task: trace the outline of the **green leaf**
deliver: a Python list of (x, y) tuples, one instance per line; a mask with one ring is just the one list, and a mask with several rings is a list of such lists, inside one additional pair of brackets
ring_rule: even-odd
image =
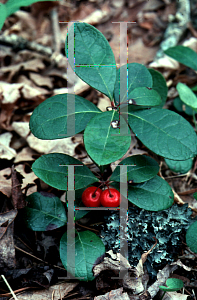
[(167, 98), (168, 88), (166, 84), (166, 83), (165, 79), (161, 73), (153, 69), (148, 69), (148, 70), (152, 76), (153, 84), (152, 89), (156, 91), (161, 96), (162, 104), (160, 104), (161, 108), (163, 107), (165, 103)]
[[(116, 105), (117, 105), (122, 102), (126, 102), (127, 100), (127, 90), (124, 94), (120, 99), (120, 69), (121, 69), (126, 72), (127, 72), (128, 90), (128, 94), (133, 90), (136, 88), (141, 87), (147, 87), (152, 88), (152, 77), (150, 73), (146, 67), (144, 65), (136, 63), (129, 63), (131, 64), (124, 65), (120, 67), (117, 71), (115, 87), (114, 92), (114, 97)], [(121, 81), (123, 80), (122, 78)]]
[(197, 85), (191, 88), (192, 91), (196, 91), (197, 93)]
[[(131, 139), (129, 127), (122, 116), (120, 116), (120, 124), (125, 130), (125, 132), (129, 134), (125, 136), (120, 134), (118, 128), (112, 128), (111, 122), (116, 120), (119, 121), (119, 114), (115, 111), (107, 111), (97, 115), (90, 120), (84, 132), (84, 142), (86, 150), (88, 154), (94, 162), (99, 165), (105, 165), (117, 160), (123, 156), (127, 151), (131, 143)], [(112, 136), (112, 134), (117, 134), (117, 136)]]
[[(93, 26), (86, 23), (74, 23), (70, 28), (66, 39), (65, 48), (66, 55), (68, 59), (71, 66), (77, 75), (79, 77), (88, 84), (101, 92), (107, 96), (112, 100), (113, 96), (114, 87), (116, 79), (116, 64), (113, 52), (107, 40), (102, 33)], [(72, 53), (73, 49), (68, 48), (68, 41), (71, 40), (72, 42), (73, 27), (74, 25), (75, 59), (75, 64), (73, 67), (72, 60)]]
[(133, 104), (135, 105), (139, 105), (154, 106), (161, 104), (161, 98), (159, 94), (154, 90), (150, 90), (145, 87), (139, 87), (137, 88), (136, 88), (130, 92), (128, 98), (131, 99)]
[(188, 172), (192, 167), (193, 161), (193, 159), (191, 158), (187, 160), (182, 161), (178, 161), (167, 159), (166, 158), (164, 159), (170, 170), (172, 170), (174, 172), (184, 174)]
[(187, 47), (181, 45), (177, 45), (179, 46), (172, 47), (163, 52), (184, 65), (193, 69), (197, 71), (197, 53), (191, 49)]
[(176, 87), (179, 93), (179, 95), (182, 101), (193, 109), (197, 109), (197, 98), (195, 94), (193, 93), (191, 89), (184, 84), (179, 82)]
[(134, 186), (128, 186), (128, 200), (132, 203), (141, 208), (150, 211), (160, 211), (166, 209), (167, 209), (172, 206), (174, 200), (174, 196), (172, 191), (171, 188), (167, 182), (160, 177), (156, 175), (155, 177), (143, 183), (138, 184)]
[(197, 201), (197, 193), (196, 191), (193, 195), (193, 196)]
[(65, 225), (67, 221), (65, 210), (63, 205), (59, 198), (54, 195), (50, 193), (45, 192), (36, 192), (30, 195), (26, 199), (28, 204), (25, 208), (25, 219), (27, 227), (35, 231), (47, 231), (55, 229)]
[[(5, 5), (7, 6), (7, 10), (8, 12), (7, 16), (11, 15), (12, 14), (16, 11), (22, 6), (28, 6), (36, 2), (40, 2), (47, 1), (49, 0), (16, 0), (18, 1), (12, 0), (8, 0)], [(48, 1), (52, 1), (54, 0), (50, 0)]]
[[(97, 259), (102, 256), (105, 252), (105, 246), (101, 240), (96, 234), (92, 232), (87, 230), (82, 232), (76, 232), (75, 243), (75, 263), (69, 260), (67, 265), (67, 232), (63, 235), (60, 241), (60, 257), (63, 264), (67, 271), (77, 278), (78, 277), (82, 277), (84, 278), (79, 280), (84, 281), (91, 281), (95, 279), (92, 270)], [(72, 245), (69, 246), (72, 247)]]
[(120, 182), (120, 170), (119, 165), (127, 165), (127, 179), (128, 181), (132, 180), (133, 183), (140, 183), (149, 180), (155, 176), (156, 176), (159, 171), (159, 166), (155, 160), (150, 157), (143, 155), (134, 155), (128, 157), (120, 162), (117, 166), (110, 178), (110, 180)]
[[(69, 133), (69, 127), (67, 132), (67, 120), (72, 125), (74, 120), (75, 131), (75, 135), (76, 134), (84, 130), (87, 124), (93, 116), (102, 112), (101, 110), (96, 107), (93, 103), (79, 96), (70, 94), (60, 94), (49, 98), (40, 104), (34, 111), (30, 119), (30, 124), (29, 124), (31, 132), (38, 138), (45, 140), (61, 139), (67, 137), (74, 135)], [(72, 99), (73, 101), (74, 109), (72, 112), (71, 107), (72, 103), (67, 105), (68, 95), (76, 98)], [(70, 111), (66, 112), (68, 107)]]
[(3, 26), (7, 16), (7, 10), (6, 5), (5, 5), (1, 3), (0, 4), (0, 30), (1, 30)]
[(192, 251), (195, 253), (197, 253), (197, 221), (195, 222), (191, 225), (190, 226), (188, 230), (187, 229), (186, 238), (186, 242), (188, 246), (191, 250)]
[(173, 106), (175, 107), (177, 111), (186, 113), (187, 115), (192, 116), (193, 114), (193, 109), (187, 105), (182, 101), (181, 100), (179, 96), (176, 96), (178, 97), (174, 98), (173, 102)]
[(33, 163), (32, 168), (33, 172), (42, 180), (49, 185), (60, 190), (68, 190), (67, 184), (68, 172), (68, 167), (63, 165), (82, 165), (74, 167), (75, 184), (74, 189), (79, 189), (85, 187), (89, 184), (100, 181), (83, 163), (76, 159), (68, 155), (60, 153), (52, 153), (44, 155), (40, 157)]
[(167, 279), (166, 283), (167, 287), (163, 286), (159, 286), (159, 288), (163, 291), (169, 292), (172, 291), (177, 291), (181, 289), (181, 287), (182, 289), (184, 285), (182, 280), (175, 278), (170, 278), (168, 279)]
[(157, 154), (169, 159), (176, 160), (186, 160), (195, 156), (197, 151), (196, 148), (196, 135), (194, 130), (190, 124), (182, 117), (174, 112), (164, 109), (152, 108), (148, 110), (144, 110), (133, 112), (128, 112), (128, 121), (130, 126), (136, 135), (146, 147)]

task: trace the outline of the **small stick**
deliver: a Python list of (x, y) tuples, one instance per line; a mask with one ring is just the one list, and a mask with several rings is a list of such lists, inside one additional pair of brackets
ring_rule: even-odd
[(1, 276), (6, 284), (12, 295), (15, 300), (18, 300), (12, 289), (6, 279), (4, 275), (1, 275)]

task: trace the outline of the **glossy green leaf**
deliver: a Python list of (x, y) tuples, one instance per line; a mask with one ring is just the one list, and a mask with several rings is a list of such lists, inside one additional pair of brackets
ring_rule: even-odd
[(197, 201), (197, 192), (193, 194), (193, 196)]
[[(76, 165), (74, 168), (74, 174), (75, 178), (74, 183), (75, 183), (74, 190), (79, 189), (85, 187), (89, 184), (100, 181), (83, 163), (76, 159), (68, 155), (60, 153), (51, 153), (49, 154), (43, 155), (40, 157), (33, 163), (32, 168), (33, 172), (42, 180), (49, 185), (60, 190), (68, 190), (67, 184), (68, 176), (68, 167), (64, 165)], [(76, 166), (80, 164), (82, 166)]]
[(160, 104), (161, 108), (163, 107), (165, 103), (167, 98), (168, 88), (166, 84), (166, 80), (165, 79), (161, 73), (153, 69), (148, 69), (152, 77), (153, 83), (152, 89), (156, 91), (161, 97), (162, 103)]
[(197, 85), (195, 85), (195, 86), (191, 88), (191, 90), (197, 92)]
[(197, 253), (197, 221), (195, 222), (191, 225), (190, 226), (188, 230), (187, 229), (186, 238), (186, 242), (188, 246), (191, 250), (192, 251), (195, 253)]
[[(70, 260), (69, 259), (67, 267), (67, 232), (63, 235), (60, 241), (60, 257), (63, 264), (66, 270), (70, 273), (77, 278), (78, 277), (82, 277), (81, 281), (91, 281), (95, 279), (94, 275), (92, 270), (97, 259), (102, 256), (105, 252), (105, 246), (101, 240), (96, 234), (92, 232), (87, 230), (88, 231), (76, 232), (75, 243), (75, 262)], [(69, 246), (72, 248), (72, 245)], [(68, 234), (70, 234), (69, 232), (68, 230)]]
[(197, 98), (195, 94), (193, 93), (191, 89), (184, 84), (179, 82), (176, 87), (179, 93), (180, 98), (182, 101), (193, 109), (197, 109)]
[[(152, 88), (153, 83), (151, 74), (145, 66), (141, 64), (135, 63), (131, 63), (126, 65), (121, 66), (121, 69), (126, 70), (124, 71), (129, 73), (127, 73), (128, 87), (128, 94), (130, 94), (130, 92), (136, 88), (141, 87), (147, 87)], [(122, 102), (126, 102), (127, 100), (127, 91), (125, 91), (124, 95), (120, 99), (120, 67), (117, 71), (116, 81), (115, 85), (114, 94), (114, 98), (116, 105), (117, 105)]]
[(179, 96), (177, 96), (173, 101), (173, 105), (176, 109), (179, 112), (183, 112), (190, 116), (194, 115), (193, 114), (193, 109), (187, 105), (181, 100)]
[(174, 200), (174, 196), (171, 188), (167, 182), (160, 177), (156, 175), (156, 176), (148, 181), (133, 186), (128, 185), (128, 200), (132, 203), (141, 208), (150, 211), (160, 211), (166, 209), (167, 209), (172, 206)]
[(184, 65), (193, 69), (197, 71), (197, 53), (193, 50), (188, 47), (183, 46), (181, 45), (177, 45), (179, 46), (172, 47), (163, 52)]
[(7, 9), (6, 5), (5, 5), (2, 3), (0, 3), (0, 30), (1, 30), (3, 26), (7, 16)]
[(120, 123), (124, 131), (127, 135), (120, 135), (119, 128), (112, 128), (111, 122), (116, 120), (119, 121), (119, 114), (115, 111), (107, 111), (99, 114), (91, 119), (86, 128), (84, 132), (84, 142), (86, 150), (88, 154), (94, 162), (99, 165), (105, 165), (117, 160), (123, 156), (127, 151), (130, 145), (131, 141), (130, 131), (123, 117), (120, 115)]
[[(45, 140), (61, 139), (66, 137), (73, 136), (69, 132), (69, 127), (67, 133), (67, 121), (69, 125), (69, 118), (72, 125), (74, 120), (75, 134), (76, 134), (84, 130), (87, 124), (93, 116), (102, 112), (101, 110), (96, 107), (93, 103), (79, 96), (75, 95), (71, 95), (73, 102), (73, 112), (67, 103), (67, 99), (69, 104), (70, 98), (68, 101), (68, 94), (60, 94), (49, 98), (43, 102), (34, 110), (32, 115), (30, 119), (30, 124), (29, 124), (31, 132), (38, 138)], [(67, 113), (67, 106), (69, 109)]]
[(129, 93), (128, 98), (133, 101), (131, 102), (135, 105), (139, 105), (154, 106), (161, 104), (161, 98), (159, 94), (154, 90), (152, 89), (148, 89), (145, 87), (139, 87), (137, 88), (136, 88)]
[(130, 180), (134, 183), (140, 183), (149, 180), (155, 176), (156, 176), (159, 171), (159, 166), (155, 160), (148, 156), (142, 155), (134, 155), (128, 157), (120, 162), (117, 166), (110, 178), (110, 180), (119, 182), (121, 181), (120, 174), (120, 169), (119, 165), (127, 165), (127, 180), (130, 181)]
[(128, 112), (128, 121), (131, 128), (144, 145), (152, 151), (159, 155), (169, 159), (176, 160), (186, 160), (195, 156), (197, 151), (196, 148), (196, 134), (193, 128), (184, 118), (172, 111), (164, 109), (152, 108), (147, 110), (132, 112)]
[(182, 161), (178, 161), (167, 159), (165, 157), (165, 161), (169, 168), (171, 170), (177, 173), (185, 174), (186, 173), (192, 168), (193, 160), (192, 158), (191, 158), (187, 160)]
[(54, 195), (50, 193), (45, 192), (36, 192), (30, 195), (26, 198), (27, 204), (25, 208), (25, 220), (27, 227), (35, 231), (47, 231), (59, 228), (60, 227), (66, 225), (67, 219), (66, 213), (63, 205), (60, 199)]
[[(65, 51), (71, 66), (77, 75), (79, 77), (89, 85), (103, 93), (107, 96), (112, 100), (113, 96), (114, 87), (116, 79), (116, 64), (113, 52), (107, 40), (102, 33), (93, 26), (89, 24), (85, 23), (75, 23), (69, 28), (67, 39), (66, 37)], [(73, 28), (74, 25), (74, 33), (75, 37), (74, 41), (75, 53), (75, 70), (71, 61), (72, 53), (73, 49), (68, 48), (68, 40), (72, 40)]]
[(177, 278), (170, 278), (168, 279), (167, 279), (166, 283), (167, 287), (163, 286), (159, 286), (159, 288), (163, 291), (169, 292), (172, 291), (177, 291), (181, 289), (181, 287), (182, 289), (184, 285), (183, 281)]

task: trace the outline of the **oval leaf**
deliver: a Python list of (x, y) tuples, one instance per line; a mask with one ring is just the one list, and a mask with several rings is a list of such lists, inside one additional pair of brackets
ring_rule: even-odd
[[(86, 125), (94, 115), (102, 112), (94, 104), (87, 100), (79, 96), (70, 94), (60, 94), (47, 99), (38, 106), (34, 111), (30, 119), (30, 124), (29, 124), (31, 132), (39, 139), (48, 140), (59, 139), (71, 136), (80, 132), (85, 129)], [(74, 121), (75, 132), (69, 133), (69, 127), (67, 131), (67, 121), (72, 128)], [(71, 98), (71, 102), (69, 107), (69, 101), (68, 96), (72, 97)], [(71, 106), (73, 103), (73, 112)], [(68, 106), (70, 111), (71, 112), (67, 111)], [(68, 100), (68, 105), (66, 104)]]
[(195, 222), (191, 225), (190, 226), (188, 230), (187, 229), (186, 238), (186, 242), (188, 246), (191, 250), (192, 251), (195, 253), (197, 253), (197, 221)]
[(177, 96), (173, 101), (173, 105), (178, 112), (183, 112), (187, 114), (188, 115), (192, 116), (193, 114), (193, 109), (187, 105), (182, 101), (181, 100), (179, 96)]
[(67, 221), (66, 213), (63, 205), (60, 199), (54, 195), (50, 193), (45, 192), (36, 192), (30, 195), (26, 199), (27, 203), (27, 207), (25, 207), (25, 219), (27, 227), (35, 231), (46, 231), (56, 229), (60, 227), (65, 225)]
[[(127, 73), (128, 90), (128, 94), (133, 90), (136, 88), (141, 87), (147, 87), (152, 88), (152, 77), (150, 73), (146, 67), (144, 65), (136, 63), (132, 63), (125, 65), (121, 66), (121, 69)], [(116, 105), (117, 105), (122, 102), (126, 102), (128, 100), (127, 97), (127, 89), (124, 94), (120, 99), (120, 67), (117, 71), (117, 75), (116, 80), (114, 92), (114, 98)]]
[(176, 87), (179, 93), (179, 95), (182, 101), (193, 109), (197, 109), (197, 98), (195, 94), (193, 93), (191, 89), (184, 84), (179, 82)]
[(187, 47), (181, 45), (177, 45), (179, 46), (172, 47), (163, 52), (184, 65), (193, 69), (197, 71), (197, 53), (191, 49)]
[(105, 165), (117, 160), (123, 156), (127, 151), (130, 145), (131, 141), (130, 131), (123, 117), (120, 115), (120, 126), (125, 129), (125, 132), (129, 135), (120, 135), (118, 128), (112, 128), (111, 123), (113, 121), (119, 121), (119, 114), (115, 111), (107, 111), (92, 118), (88, 124), (84, 132), (84, 142), (86, 150), (93, 161), (94, 161), (99, 165)]
[(7, 12), (6, 5), (5, 5), (2, 3), (0, 3), (0, 30), (1, 30), (3, 26), (7, 16)]
[(166, 84), (166, 80), (165, 79), (161, 73), (153, 69), (148, 69), (152, 77), (153, 83), (152, 89), (156, 91), (161, 96), (162, 104), (161, 102), (160, 106), (163, 107), (165, 103), (167, 98), (168, 88)]
[(155, 160), (150, 157), (143, 155), (135, 155), (128, 157), (120, 162), (117, 166), (109, 180), (120, 182), (121, 178), (120, 177), (120, 170), (119, 165), (127, 165), (127, 178), (128, 182), (130, 180), (134, 183), (140, 183), (149, 180), (155, 176), (156, 176), (159, 171), (159, 166)]
[(174, 112), (164, 109), (152, 108), (148, 110), (139, 111), (135, 112), (128, 112), (128, 121), (130, 126), (136, 135), (142, 142), (149, 149), (157, 154), (169, 159), (176, 160), (186, 160), (195, 156), (196, 154), (196, 135), (194, 130), (190, 124), (182, 117)]
[(150, 180), (135, 186), (128, 187), (128, 200), (132, 203), (139, 207), (149, 211), (160, 211), (166, 209), (167, 209), (172, 206), (174, 199), (174, 195), (168, 183), (160, 177), (156, 175), (155, 177)]
[(172, 170), (174, 172), (184, 174), (186, 173), (192, 168), (193, 160), (191, 157), (190, 159), (183, 161), (178, 161), (167, 159), (166, 158), (164, 159), (170, 170)]
[(183, 281), (177, 278), (170, 278), (168, 279), (167, 279), (166, 283), (167, 287), (163, 286), (159, 286), (159, 287), (161, 290), (170, 292), (171, 291), (177, 291), (184, 287)]
[(154, 90), (152, 89), (148, 89), (145, 87), (139, 87), (137, 88), (136, 88), (130, 92), (128, 98), (131, 99), (134, 105), (138, 105), (155, 106), (161, 104), (161, 98), (159, 94)]
[[(82, 232), (76, 232), (75, 243), (75, 262), (69, 261), (67, 267), (67, 232), (63, 235), (60, 241), (60, 257), (63, 264), (67, 271), (77, 278), (78, 277), (82, 277), (84, 278), (79, 280), (84, 281), (91, 281), (95, 279), (92, 270), (97, 259), (102, 256), (105, 252), (105, 247), (103, 243), (99, 237), (94, 233), (90, 231), (84, 231)], [(69, 246), (72, 248), (72, 245)]]
[[(65, 45), (66, 55), (73, 69), (77, 75), (79, 77), (88, 84), (103, 93), (107, 96), (112, 100), (113, 96), (114, 87), (116, 79), (116, 64), (113, 52), (107, 40), (102, 33), (93, 26), (89, 24), (85, 23), (75, 23), (69, 28), (68, 34)], [(73, 49), (68, 48), (68, 40), (74, 40), (75, 44), (75, 69), (71, 62), (72, 52), (74, 56)], [(73, 31), (75, 36), (73, 38)]]
[(67, 190), (67, 186), (68, 168), (66, 165), (77, 165), (74, 167), (75, 185), (74, 189), (80, 189), (88, 185), (99, 181), (99, 180), (83, 163), (76, 159), (68, 155), (60, 153), (51, 153), (49, 154), (43, 155), (40, 157), (33, 163), (32, 168), (33, 172), (42, 180), (49, 185), (60, 190)]

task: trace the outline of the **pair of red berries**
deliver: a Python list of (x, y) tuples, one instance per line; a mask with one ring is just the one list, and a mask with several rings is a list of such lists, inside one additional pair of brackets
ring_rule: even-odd
[(89, 187), (83, 192), (82, 197), (82, 201), (85, 206), (90, 207), (98, 207), (101, 205), (105, 207), (118, 207), (120, 204), (121, 199), (119, 190), (114, 189), (107, 189), (103, 191), (99, 188), (95, 187), (91, 186), (93, 187)]

